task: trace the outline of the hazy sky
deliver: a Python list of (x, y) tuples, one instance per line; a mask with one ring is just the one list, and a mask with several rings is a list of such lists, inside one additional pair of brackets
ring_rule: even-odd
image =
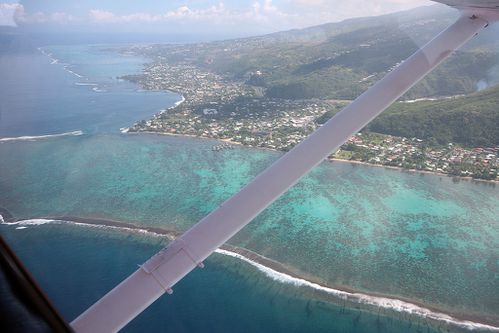
[(304, 27), (356, 17), (378, 15), (433, 3), (425, 0), (248, 0), (226, 1), (198, 0), (138, 0), (134, 1), (116, 0), (36, 0), (18, 1), (0, 0), (0, 25), (12, 25), (17, 24), (26, 28), (62, 31), (123, 31), (181, 33), (220, 33), (227, 32), (243, 34), (263, 33)]

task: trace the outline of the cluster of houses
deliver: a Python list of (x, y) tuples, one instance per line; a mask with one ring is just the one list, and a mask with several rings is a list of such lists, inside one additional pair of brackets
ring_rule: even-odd
[(451, 143), (444, 146), (429, 146), (422, 139), (397, 137), (370, 133), (359, 133), (349, 139), (346, 143), (334, 157), (358, 160), (370, 163), (436, 172), (462, 176), (468, 176), (478, 178), (497, 179), (497, 175), (499, 160), (499, 147), (481, 148), (464, 148)]
[[(148, 121), (142, 121), (131, 127), (129, 131), (145, 131), (189, 135), (227, 140), (251, 146), (287, 151), (301, 141), (319, 126), (317, 119), (332, 108), (336, 108), (343, 102), (339, 101), (277, 99), (264, 97), (261, 88), (250, 86), (241, 81), (233, 81), (190, 64), (170, 64), (158, 61), (147, 66), (144, 71), (144, 77), (141, 82), (145, 89), (177, 91), (185, 97), (185, 102), (170, 109), (164, 110)], [(499, 151), (499, 147), (467, 149), (451, 144), (441, 147), (431, 147), (420, 139), (399, 137), (370, 133), (360, 133), (353, 136), (331, 157), (399, 167), (496, 180)]]

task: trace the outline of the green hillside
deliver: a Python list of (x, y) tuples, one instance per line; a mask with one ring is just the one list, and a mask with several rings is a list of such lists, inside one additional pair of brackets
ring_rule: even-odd
[[(328, 99), (353, 99), (438, 33), (453, 22), (458, 15), (455, 10), (438, 7), (423, 7), (417, 9), (383, 16), (354, 19), (298, 30), (294, 30), (256, 37), (207, 43), (177, 46), (167, 45), (155, 48), (153, 56), (161, 55), (163, 59), (170, 63), (192, 64), (235, 80), (243, 80), (250, 84), (264, 87), (266, 97), (293, 99), (315, 98)], [(482, 34), (465, 49), (452, 55), (441, 67), (408, 92), (403, 98), (409, 99), (474, 93), (480, 80), (490, 80), (489, 74), (499, 62), (497, 38), (493, 36), (498, 31), (490, 29)], [(253, 77), (256, 72), (260, 73), (258, 78)]]
[[(383, 16), (354, 19), (297, 30), (288, 31), (256, 37), (198, 44), (176, 45), (161, 45), (141, 50), (151, 57), (172, 65), (191, 66), (219, 75), (228, 81), (243, 82), (251, 86), (258, 86), (259, 98), (295, 100), (308, 99), (337, 100), (351, 100), (358, 96), (456, 19), (457, 11), (447, 8), (431, 6)], [(475, 93), (478, 88), (497, 85), (499, 81), (499, 26), (493, 27), (482, 32), (463, 49), (454, 53), (439, 67), (405, 94), (401, 99), (435, 98), (439, 101), (408, 103), (398, 103), (367, 127), (371, 131), (401, 136), (428, 139), (441, 144), (456, 142), (468, 146), (499, 145), (499, 87)], [(443, 99), (443, 96), (470, 95), (464, 98)], [(331, 116), (332, 111), (317, 119), (319, 123)]]
[(480, 146), (499, 146), (499, 85), (464, 97), (459, 97), (447, 100), (433, 101), (423, 101), (415, 103), (396, 103), (367, 126), (370, 131), (399, 136), (421, 138), (441, 144), (453, 142), (473, 147)]

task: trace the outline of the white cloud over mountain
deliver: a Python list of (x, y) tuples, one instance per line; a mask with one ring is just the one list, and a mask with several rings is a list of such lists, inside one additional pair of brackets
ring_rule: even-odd
[(28, 4), (0, 3), (0, 25), (13, 25), (17, 23), (27, 25), (33, 24), (66, 25), (76, 24), (81, 27), (86, 24), (93, 27), (104, 25), (116, 29), (130, 25), (137, 27), (152, 29), (180, 23), (184, 28), (194, 31), (202, 29), (227, 29), (273, 31), (304, 27), (353, 17), (377, 15), (431, 3), (424, 0), (287, 0), (257, 0), (236, 5), (232, 2), (225, 2), (211, 3), (207, 1), (191, 1), (168, 10), (156, 11), (147, 10), (124, 13), (115, 7), (106, 6), (84, 7), (78, 14), (65, 12), (64, 10), (40, 10), (32, 11)]

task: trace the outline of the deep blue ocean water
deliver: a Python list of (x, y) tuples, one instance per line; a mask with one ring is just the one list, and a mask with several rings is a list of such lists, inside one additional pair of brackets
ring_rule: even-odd
[[(2, 82), (0, 137), (35, 136), (81, 130), (83, 135), (0, 142), (0, 205), (20, 219), (68, 215), (130, 222), (140, 226), (153, 226), (182, 232), (220, 204), (278, 157), (280, 153), (241, 147), (220, 152), (211, 151), (217, 141), (152, 135), (122, 135), (118, 129), (174, 104), (179, 96), (163, 92), (145, 92), (116, 77), (139, 72), (145, 60), (120, 54), (111, 46), (86, 46), (45, 47), (44, 51), (10, 57), (40, 75), (18, 69), (20, 73), (1, 62), (1, 71), (8, 74)], [(340, 163), (325, 162), (231, 240), (231, 244), (247, 248), (284, 264), (298, 276), (330, 286), (389, 296), (428, 306), (438, 312), (466, 315), (499, 326), (499, 190), (495, 185)], [(341, 299), (265, 272), (241, 260), (215, 253), (207, 262), (205, 270), (196, 270), (174, 288), (174, 295), (163, 297), (128, 326), (126, 332), (162, 331), (183, 332), (408, 332), (461, 331), (463, 327), (430, 320), (385, 306), (370, 306)], [(23, 259), (65, 317), (71, 320), (134, 270), (141, 263), (166, 244), (166, 240), (157, 236), (123, 230), (48, 223), (0, 224), (0, 231)]]
[(170, 106), (176, 101), (180, 99), (178, 95), (167, 92), (142, 91), (135, 85), (119, 78), (127, 74), (139, 74), (146, 59), (135, 56), (118, 54), (119, 46), (93, 45), (64, 47), (46, 47), (30, 52), (0, 54), (0, 71), (1, 75), (0, 86), (1, 95), (0, 104), (0, 137), (10, 137), (55, 134), (80, 130), (86, 133), (116, 132), (119, 128), (129, 126), (133, 122), (150, 117), (162, 108)]

